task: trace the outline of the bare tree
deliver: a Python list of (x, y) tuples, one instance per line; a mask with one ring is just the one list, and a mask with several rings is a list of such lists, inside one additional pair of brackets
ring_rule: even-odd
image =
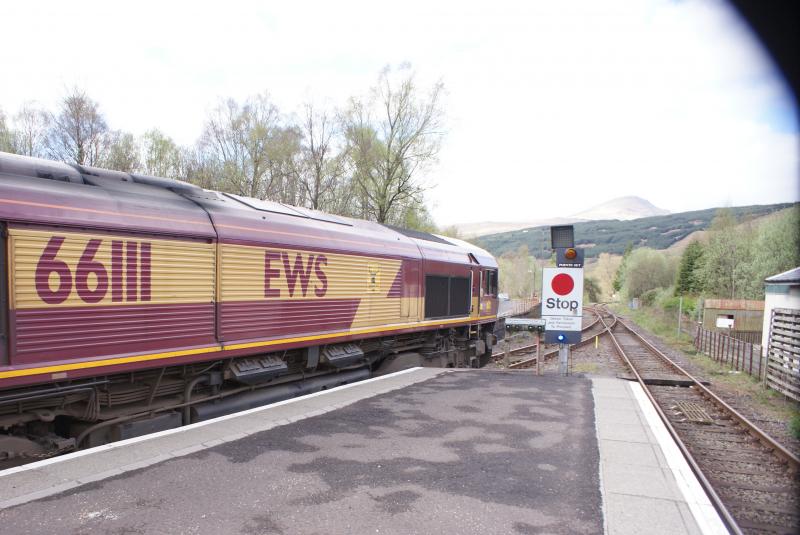
[(103, 151), (107, 148), (109, 130), (105, 120), (99, 109), (99, 105), (82, 90), (74, 87), (70, 93), (63, 98), (60, 104), (58, 113), (50, 116), (51, 125), (48, 137), (48, 152), (52, 158), (68, 162), (72, 162), (83, 165), (97, 165), (101, 159)]
[(296, 205), (302, 204), (303, 195), (299, 184), (300, 180), (301, 160), (301, 144), (302, 136), (299, 130), (293, 127), (281, 127), (274, 130), (267, 147), (268, 158), (267, 163), (270, 185), (265, 197), (287, 204)]
[(5, 114), (1, 108), (0, 110), (0, 151), (14, 153), (15, 152), (14, 136), (12, 131), (9, 127), (7, 123)]
[(340, 126), (336, 118), (324, 110), (316, 110), (312, 104), (308, 103), (304, 106), (304, 115), (301, 127), (303, 136), (302, 159), (302, 167), (300, 181), (306, 203), (310, 208), (321, 210), (330, 210), (335, 204), (332, 198), (346, 171), (346, 148), (336, 146), (339, 140)]
[(182, 179), (206, 189), (225, 190), (225, 184), (221, 183), (220, 178), (221, 174), (218, 168), (217, 163), (214, 159), (209, 157), (200, 147), (193, 148), (181, 148), (181, 169), (178, 174)]
[(219, 104), (207, 120), (201, 140), (200, 147), (207, 157), (213, 161), (221, 173), (229, 190), (238, 194), (263, 199), (271, 189), (273, 177), (270, 173), (270, 143), (279, 125), (279, 111), (270, 101), (267, 93), (247, 99), (242, 105), (231, 99)]
[(14, 144), (17, 153), (29, 156), (42, 157), (47, 156), (47, 150), (46, 145), (48, 130), (50, 126), (50, 118), (48, 113), (31, 102), (27, 102), (22, 107), (14, 116)]
[(366, 102), (353, 98), (347, 118), (347, 135), (354, 178), (357, 182), (367, 216), (381, 223), (389, 222), (394, 217), (397, 206), (420, 200), (423, 189), (417, 177), (437, 158), (443, 132), (443, 112), (441, 107), (442, 83), (436, 83), (427, 95), (421, 96), (415, 83), (414, 74), (403, 68), (399, 71), (400, 78), (396, 81), (390, 69), (386, 67), (380, 75), (377, 87), (373, 89), (371, 98)]

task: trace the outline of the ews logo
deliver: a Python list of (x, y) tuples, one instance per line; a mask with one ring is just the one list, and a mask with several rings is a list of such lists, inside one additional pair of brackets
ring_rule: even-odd
[[(282, 289), (275, 286), (278, 279), (285, 279), (289, 297), (300, 296), (305, 297), (313, 285), (313, 292), (316, 297), (322, 297), (326, 295), (328, 287), (328, 278), (322, 267), (327, 266), (328, 258), (324, 255), (307, 254), (304, 260), (304, 255), (296, 252), (293, 261), (288, 251), (265, 251), (264, 264), (264, 298), (282, 298)], [(312, 283), (312, 271), (314, 280)]]
[(95, 258), (104, 241), (109, 240), (90, 239), (84, 248), (74, 269), (66, 262), (58, 258), (58, 254), (65, 242), (66, 237), (52, 236), (37, 263), (35, 273), (35, 286), (39, 298), (47, 304), (61, 304), (67, 300), (74, 289), (81, 300), (86, 303), (93, 304), (101, 302), (110, 292), (112, 302), (146, 302), (151, 300), (151, 243), (132, 240), (110, 240), (110, 266)]

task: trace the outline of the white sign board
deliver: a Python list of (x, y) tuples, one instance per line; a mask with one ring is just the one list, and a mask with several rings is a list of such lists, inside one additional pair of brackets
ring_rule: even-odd
[(582, 318), (579, 316), (545, 316), (545, 329), (548, 331), (580, 331), (582, 326)]
[[(583, 268), (543, 268), (542, 298), (542, 317), (547, 320), (547, 316), (565, 316), (581, 318), (582, 314), (583, 286)], [(579, 324), (575, 330), (581, 330)]]
[(722, 316), (718, 316), (716, 319), (716, 327), (718, 328), (733, 329), (734, 325), (734, 319)]

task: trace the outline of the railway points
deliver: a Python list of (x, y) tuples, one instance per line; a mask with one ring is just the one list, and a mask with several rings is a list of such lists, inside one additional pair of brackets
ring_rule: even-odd
[(145, 437), (140, 437), (4, 471), (0, 476), (0, 524), (12, 533), (141, 531), (151, 533), (194, 532), (379, 533), (637, 533), (644, 525), (649, 533), (713, 533), (714, 519), (702, 497), (687, 492), (692, 472), (674, 465), (662, 434), (645, 414), (646, 410), (628, 382), (612, 378), (592, 380), (580, 377), (535, 376), (527, 372), (476, 370), (453, 371), (418, 368)]

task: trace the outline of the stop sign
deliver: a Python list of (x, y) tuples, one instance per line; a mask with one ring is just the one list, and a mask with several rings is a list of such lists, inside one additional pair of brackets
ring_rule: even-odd
[(559, 273), (552, 278), (551, 285), (552, 290), (558, 295), (563, 296), (570, 294), (574, 288), (575, 283), (571, 275), (564, 273)]
[(550, 343), (562, 342), (575, 343), (580, 340), (580, 334), (582, 318), (583, 282), (583, 268), (544, 268), (543, 273), (542, 298), (542, 316), (545, 321), (545, 342)]
[(582, 313), (583, 283), (583, 268), (544, 268), (543, 273), (542, 302), (542, 316), (565, 316), (580, 317)]

